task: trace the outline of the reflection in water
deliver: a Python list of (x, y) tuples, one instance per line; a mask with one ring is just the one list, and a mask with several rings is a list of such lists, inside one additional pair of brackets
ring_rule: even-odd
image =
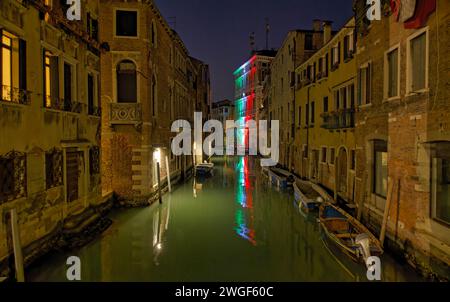
[(248, 166), (248, 157), (241, 157), (236, 164), (237, 185), (236, 188), (236, 200), (240, 207), (236, 211), (235, 220), (236, 218), (236, 225), (235, 230), (238, 235), (243, 238), (249, 241), (252, 245), (257, 246), (256, 237), (254, 226), (254, 217), (253, 198), (252, 193), (253, 189), (251, 186), (249, 171)]
[[(67, 256), (79, 256), (82, 264), (82, 281), (316, 281), (367, 281), (363, 266), (348, 262), (347, 258), (339, 256), (325, 246), (321, 239), (319, 226), (314, 215), (301, 215), (295, 206), (292, 192), (277, 192), (260, 174), (259, 164), (250, 157), (232, 158), (215, 159), (215, 176), (185, 183), (175, 188), (171, 194), (164, 195), (162, 205), (155, 204), (147, 208), (124, 210), (111, 213), (112, 226), (92, 243), (79, 249), (66, 252), (56, 252), (33, 265), (26, 273), (27, 281), (66, 281)], [(382, 259), (382, 281), (417, 281), (421, 280), (409, 269), (395, 262), (386, 253)]]
[(169, 194), (167, 203), (158, 204), (158, 210), (154, 212), (153, 219), (153, 247), (154, 261), (155, 265), (159, 265), (158, 259), (161, 254), (163, 247), (164, 236), (167, 230), (168, 230), (170, 214), (171, 198)]

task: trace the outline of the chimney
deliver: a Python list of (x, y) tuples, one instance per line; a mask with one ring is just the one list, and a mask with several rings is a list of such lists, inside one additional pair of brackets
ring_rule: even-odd
[(313, 22), (313, 31), (317, 31), (315, 32), (321, 31), (321, 21), (318, 19), (314, 19)]
[(323, 31), (324, 45), (330, 41), (332, 37), (332, 21), (324, 21), (323, 24)]

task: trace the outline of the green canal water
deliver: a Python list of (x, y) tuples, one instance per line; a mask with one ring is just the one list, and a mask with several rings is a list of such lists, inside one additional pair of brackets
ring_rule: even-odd
[[(303, 214), (295, 204), (292, 191), (281, 192), (270, 186), (267, 179), (261, 175), (258, 162), (243, 157), (216, 159), (213, 177), (189, 181), (163, 197), (163, 205), (155, 204), (147, 208), (116, 211), (111, 214), (112, 226), (98, 238), (86, 246), (69, 252), (53, 252), (32, 265), (26, 272), (27, 281), (66, 281), (67, 260), (68, 256), (78, 256), (81, 261), (81, 281), (367, 281), (364, 266), (352, 263), (342, 255), (337, 254), (322, 240), (320, 228), (314, 216)], [(408, 265), (395, 262), (388, 254), (382, 256), (382, 281), (421, 281)]]

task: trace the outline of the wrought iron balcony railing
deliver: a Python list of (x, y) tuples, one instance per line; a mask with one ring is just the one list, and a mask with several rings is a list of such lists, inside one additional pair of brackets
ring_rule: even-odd
[(45, 96), (45, 98), (44, 107), (48, 109), (58, 110), (63, 111), (75, 113), (82, 113), (83, 111), (83, 107), (86, 105), (79, 102), (69, 101), (71, 100), (66, 100), (51, 96)]
[(89, 106), (88, 109), (88, 114), (94, 116), (100, 117), (101, 115), (101, 107), (93, 106)]
[(342, 109), (337, 112), (331, 112), (323, 113), (322, 116), (323, 123), (322, 124), (322, 128), (330, 130), (334, 130), (351, 128), (355, 128), (355, 117), (354, 119), (355, 111), (352, 107), (348, 109)]
[(6, 102), (10, 102), (18, 104), (27, 105), (31, 104), (31, 92), (22, 89), (16, 88), (10, 86), (2, 85), (1, 87), (1, 91), (0, 100)]
[(110, 103), (110, 124), (114, 125), (120, 124), (126, 124), (137, 125), (142, 122), (142, 108), (140, 103)]

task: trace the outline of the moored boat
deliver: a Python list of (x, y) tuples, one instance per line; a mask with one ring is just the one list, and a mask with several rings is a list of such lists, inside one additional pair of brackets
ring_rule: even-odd
[(197, 165), (196, 164), (195, 170), (196, 168), (196, 173), (202, 175), (206, 175), (211, 173), (214, 167), (214, 164), (212, 163), (202, 163)]
[(383, 249), (379, 240), (363, 225), (360, 222), (340, 208), (328, 202), (324, 202), (320, 207), (319, 216), (319, 221), (326, 240), (334, 244), (342, 252), (356, 262), (361, 262), (365, 264), (368, 258), (372, 256), (378, 256), (383, 253)]
[(296, 179), (293, 185), (294, 189), (294, 196), (296, 201), (301, 207), (307, 211), (317, 210), (320, 204), (326, 200), (322, 195), (323, 193), (318, 190), (316, 185), (308, 181), (304, 181), (299, 179)]
[(270, 168), (268, 172), (270, 180), (271, 180), (272, 184), (276, 185), (277, 187), (282, 188), (292, 187), (293, 184), (295, 180), (295, 177), (290, 173), (284, 170), (277, 168)]

